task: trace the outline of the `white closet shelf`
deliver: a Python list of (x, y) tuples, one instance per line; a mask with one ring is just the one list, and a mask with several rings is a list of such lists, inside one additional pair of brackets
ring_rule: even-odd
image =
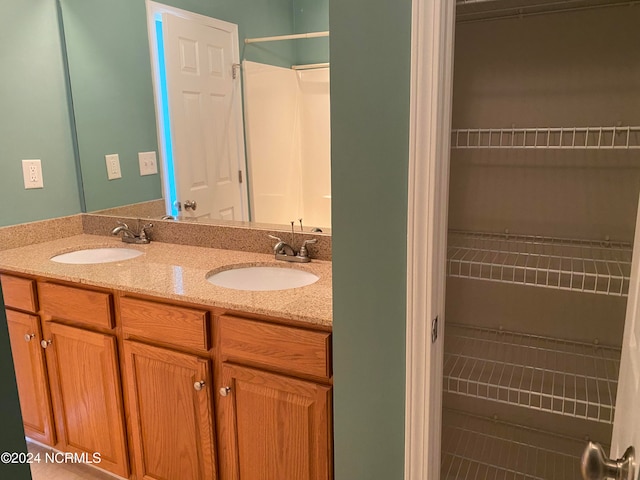
[(450, 411), (444, 411), (445, 421), (443, 423), (441, 479), (445, 480), (480, 479), (522, 480), (580, 480), (580, 453), (584, 446), (584, 441), (575, 440), (524, 427)]
[(607, 7), (618, 5), (631, 4), (631, 0), (457, 0), (456, 19), (460, 22), (475, 21), (500, 18), (520, 17), (528, 15), (534, 15), (575, 10), (581, 10), (590, 8)]
[(448, 322), (446, 327), (444, 369), (444, 391), (455, 394), (507, 404), (610, 424), (613, 420), (620, 358), (620, 348), (562, 340), (546, 337), (463, 325)]
[(549, 237), (455, 231), (449, 231), (448, 240), (447, 268), (449, 276), (468, 278), (557, 289), (621, 296), (626, 296), (628, 292), (631, 267), (632, 245), (628, 243), (564, 239)]
[(455, 149), (559, 149), (582, 150), (631, 150), (640, 149), (640, 126), (623, 126), (597, 127), (588, 127), (520, 128), (488, 128), (456, 129), (452, 130), (452, 136), (451, 147)]

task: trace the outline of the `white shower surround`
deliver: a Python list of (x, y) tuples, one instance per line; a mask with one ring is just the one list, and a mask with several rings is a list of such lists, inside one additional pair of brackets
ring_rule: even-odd
[(330, 228), (331, 224), (329, 68), (298, 70), (245, 61), (243, 65), (244, 79), (245, 125), (252, 220), (263, 223), (287, 224), (302, 217), (306, 226)]

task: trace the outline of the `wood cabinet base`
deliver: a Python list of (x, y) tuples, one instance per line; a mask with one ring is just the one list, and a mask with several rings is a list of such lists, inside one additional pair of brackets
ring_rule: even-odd
[(159, 480), (175, 479), (186, 480), (215, 480), (217, 476), (215, 459), (210, 370), (209, 361), (195, 356), (125, 340), (124, 347), (132, 431), (134, 440), (134, 457), (138, 479)]
[(37, 316), (7, 310), (7, 322), (23, 421), (26, 435), (44, 444), (53, 446), (56, 442), (50, 397), (49, 386), (44, 359), (44, 351), (40, 345), (41, 338), (39, 320)]
[(48, 322), (44, 327), (44, 338), (52, 342), (46, 350), (57, 424), (59, 430), (64, 450), (75, 453), (100, 454), (101, 460), (99, 467), (123, 477), (129, 477), (129, 468), (125, 433), (123, 404), (117, 360), (116, 341), (115, 337), (78, 328)]
[(220, 447), (226, 468), (224, 480), (281, 480), (285, 479), (308, 480), (328, 480), (332, 478), (331, 403), (331, 387), (250, 368), (229, 364), (223, 364), (223, 384), (229, 388), (227, 395), (219, 401), (219, 411), (224, 439)]

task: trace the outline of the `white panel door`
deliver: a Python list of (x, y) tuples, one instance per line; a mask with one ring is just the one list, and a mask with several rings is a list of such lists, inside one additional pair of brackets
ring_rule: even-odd
[[(623, 338), (622, 352), (612, 438), (610, 459), (620, 459), (627, 448), (632, 445), (636, 450), (636, 456), (640, 454), (640, 277), (640, 204), (639, 204), (633, 250), (631, 275)], [(638, 465), (636, 460), (636, 470), (634, 480), (639, 478)]]
[[(218, 28), (165, 13), (162, 20), (165, 46), (165, 60), (177, 199), (183, 205), (180, 215), (185, 217), (233, 220), (245, 220), (246, 195), (238, 173), (244, 169), (243, 134), (242, 126), (239, 75), (234, 75), (234, 63), (237, 63), (237, 26), (230, 24), (233, 28)], [(196, 208), (187, 208), (188, 202), (195, 202)]]

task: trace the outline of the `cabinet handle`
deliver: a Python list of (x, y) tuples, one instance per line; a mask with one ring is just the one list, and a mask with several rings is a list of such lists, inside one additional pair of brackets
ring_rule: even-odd
[(50, 340), (42, 340), (40, 343), (43, 349), (46, 349), (50, 344), (51, 346), (52, 341)]
[(30, 342), (35, 336), (35, 334), (25, 334), (24, 338), (26, 342)]
[(228, 396), (231, 390), (231, 388), (227, 386), (228, 387), (221, 387), (219, 390), (219, 394), (224, 397)]
[(194, 383), (194, 388), (196, 391), (200, 391), (204, 388), (205, 384), (205, 382), (203, 381), (198, 381)]

